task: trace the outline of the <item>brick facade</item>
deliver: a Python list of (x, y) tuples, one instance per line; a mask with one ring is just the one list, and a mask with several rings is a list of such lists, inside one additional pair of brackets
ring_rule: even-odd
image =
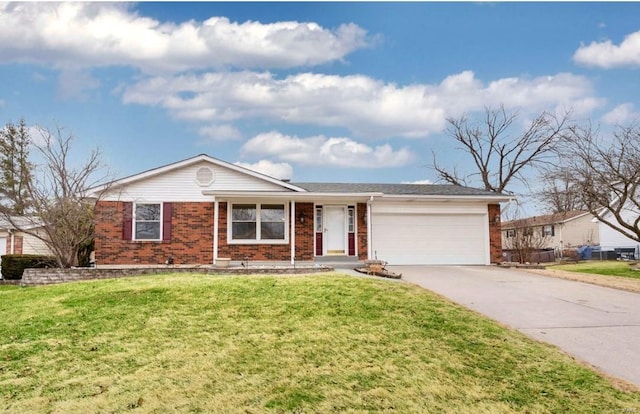
[[(501, 263), (503, 259), (502, 256), (502, 235), (500, 217), (500, 204), (488, 204), (489, 229), (490, 251), (490, 259), (491, 263)], [(496, 221), (496, 217), (499, 219)]]
[[(21, 236), (14, 236), (14, 244), (13, 248), (14, 254), (22, 254), (23, 252), (23, 237)], [(7, 245), (7, 249), (11, 248), (10, 247), (8, 242)]]
[(124, 202), (114, 202), (102, 201), (97, 204), (95, 214), (95, 257), (97, 265), (126, 264), (164, 264), (169, 258), (173, 258), (173, 264), (196, 264), (213, 263), (213, 203), (207, 202), (172, 203), (171, 234), (171, 240), (165, 241), (139, 241), (125, 240), (123, 236)]
[(357, 241), (358, 245), (357, 248), (358, 256), (359, 260), (365, 260), (368, 258), (368, 254), (367, 239), (368, 229), (366, 221), (367, 211), (367, 207), (366, 203), (359, 203), (356, 208), (357, 212)]
[[(124, 202), (113, 202), (101, 201), (96, 205), (95, 224), (95, 257), (97, 265), (112, 265), (121, 264), (144, 265), (164, 264), (171, 257), (174, 265), (191, 264), (213, 264), (214, 202), (172, 202), (171, 239), (167, 241), (133, 241), (123, 239)], [(240, 261), (246, 258), (251, 261), (289, 261), (291, 257), (291, 244), (227, 244), (227, 202), (220, 202), (219, 209), (218, 257), (225, 257)], [(295, 231), (296, 260), (313, 261), (313, 216), (314, 208), (312, 203), (296, 203)], [(305, 217), (303, 223), (298, 219), (301, 215)]]

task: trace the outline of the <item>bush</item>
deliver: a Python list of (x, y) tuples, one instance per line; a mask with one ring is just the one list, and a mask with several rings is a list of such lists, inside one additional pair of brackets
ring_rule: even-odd
[(29, 268), (51, 268), (58, 267), (57, 262), (54, 257), (42, 255), (30, 255), (26, 254), (20, 255), (14, 254), (2, 255), (2, 264), (1, 270), (3, 278), (10, 280), (18, 280), (22, 278), (24, 269)]

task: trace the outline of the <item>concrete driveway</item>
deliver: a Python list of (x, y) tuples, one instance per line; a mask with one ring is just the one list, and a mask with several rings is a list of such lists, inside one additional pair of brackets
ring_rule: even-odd
[(571, 281), (536, 275), (518, 270), (479, 266), (388, 266), (389, 270), (403, 274), (402, 279), (440, 294), (462, 305), (518, 330), (531, 337), (557, 346), (572, 355), (596, 367), (603, 372), (630, 382), (640, 387), (640, 294)]

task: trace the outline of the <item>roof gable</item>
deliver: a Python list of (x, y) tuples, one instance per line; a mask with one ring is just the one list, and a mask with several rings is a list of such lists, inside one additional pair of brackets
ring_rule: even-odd
[(143, 172), (119, 179), (103, 185), (90, 189), (89, 194), (97, 195), (107, 189), (111, 191), (116, 191), (122, 188), (135, 186), (144, 182), (157, 181), (161, 181), (163, 176), (168, 177), (177, 173), (178, 171), (197, 166), (209, 166), (214, 167), (219, 170), (224, 169), (229, 171), (237, 176), (244, 176), (249, 180), (266, 184), (270, 190), (289, 191), (307, 191), (288, 183), (277, 179), (240, 166), (223, 161), (205, 154), (200, 155), (152, 169)]

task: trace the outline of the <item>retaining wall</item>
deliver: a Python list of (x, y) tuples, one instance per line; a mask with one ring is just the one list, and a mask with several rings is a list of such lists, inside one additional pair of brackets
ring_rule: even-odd
[(290, 267), (276, 268), (272, 267), (246, 268), (242, 267), (236, 268), (213, 268), (191, 267), (129, 268), (107, 269), (95, 268), (61, 269), (25, 269), (19, 285), (23, 286), (31, 286), (46, 285), (70, 282), (128, 277), (159, 274), (180, 273), (193, 273), (217, 275), (268, 274), (299, 274), (325, 272), (332, 271), (333, 267), (313, 266), (311, 267)]

